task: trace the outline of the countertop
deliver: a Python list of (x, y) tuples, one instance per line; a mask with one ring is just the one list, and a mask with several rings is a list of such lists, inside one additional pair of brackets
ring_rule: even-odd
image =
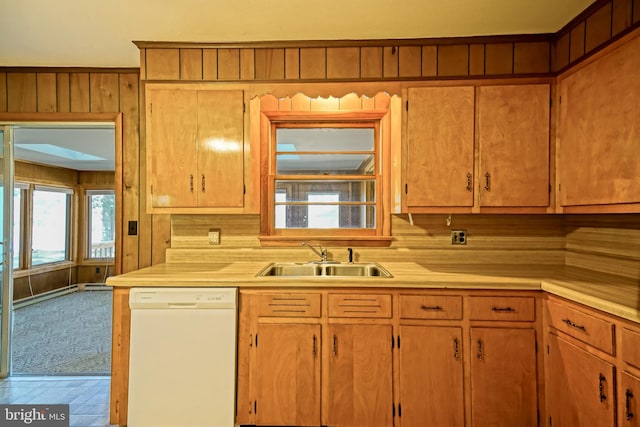
[(231, 263), (169, 263), (156, 265), (106, 279), (108, 286), (120, 287), (207, 286), (236, 286), (240, 288), (311, 288), (342, 287), (444, 289), (542, 290), (632, 321), (640, 323), (640, 281), (576, 268), (529, 265), (518, 266), (440, 265), (430, 265), (411, 262), (381, 262), (380, 264), (392, 273), (393, 278), (369, 277), (286, 277), (254, 277), (268, 263), (262, 262), (235, 262)]

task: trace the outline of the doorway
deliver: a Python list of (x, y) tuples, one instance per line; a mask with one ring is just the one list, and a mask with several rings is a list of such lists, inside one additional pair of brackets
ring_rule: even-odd
[[(9, 144), (15, 155), (11, 177), (15, 179), (10, 192), (3, 199), (12, 201), (13, 209), (4, 204), (2, 211), (14, 217), (4, 239), (11, 250), (4, 253), (6, 260), (2, 273), (14, 273), (11, 280), (4, 278), (3, 284), (10, 283), (14, 287), (3, 286), (2, 304), (14, 310), (2, 310), (4, 320), (5, 315), (9, 317), (2, 335), (0, 360), (6, 361), (3, 377), (12, 374), (110, 374), (110, 372), (96, 372), (86, 368), (92, 357), (110, 356), (110, 319), (111, 312), (110, 289), (100, 285), (107, 276), (120, 271), (120, 206), (122, 187), (120, 176), (122, 144), (121, 114), (86, 114), (60, 113), (56, 114), (0, 114), (0, 128), (10, 130), (11, 140)], [(46, 322), (36, 321), (36, 325), (54, 321), (43, 310), (45, 305), (52, 306), (52, 313), (58, 313), (71, 332), (77, 331), (85, 337), (92, 331), (83, 330), (81, 325), (92, 326), (101, 325), (109, 340), (99, 344), (100, 351), (85, 355), (80, 367), (73, 368), (71, 372), (31, 370), (24, 368), (24, 363), (11, 362), (13, 338), (19, 322), (18, 310), (41, 316)], [(49, 172), (83, 175), (111, 175), (111, 188), (104, 184), (105, 178), (97, 179), (103, 186), (83, 183), (80, 179), (74, 193), (49, 175), (39, 175), (44, 168)], [(97, 148), (90, 149), (91, 132), (110, 132), (110, 145), (100, 141)], [(79, 343), (78, 338), (68, 337), (63, 339), (53, 338), (53, 342)], [(39, 170), (37, 179), (32, 182), (25, 178), (30, 170)], [(48, 275), (58, 282), (52, 289), (43, 284)], [(100, 310), (90, 309), (92, 303), (79, 299), (100, 300)], [(112, 238), (95, 230), (100, 227), (110, 230)], [(8, 168), (4, 167), (4, 189), (8, 187)], [(44, 348), (46, 358), (54, 359), (60, 357)], [(105, 217), (103, 208), (110, 204), (113, 211)], [(110, 168), (96, 165), (105, 161), (112, 163)], [(55, 308), (66, 300), (68, 309)], [(68, 282), (62, 286), (58, 283), (67, 276)], [(94, 319), (82, 319), (83, 314), (88, 314)], [(32, 222), (39, 216), (41, 221), (37, 225)], [(8, 156), (2, 156), (5, 163), (9, 161)], [(33, 348), (29, 348), (26, 354), (32, 354)], [(20, 361), (25, 361), (23, 350)], [(66, 226), (70, 234), (63, 232)], [(29, 329), (39, 329), (32, 325)]]

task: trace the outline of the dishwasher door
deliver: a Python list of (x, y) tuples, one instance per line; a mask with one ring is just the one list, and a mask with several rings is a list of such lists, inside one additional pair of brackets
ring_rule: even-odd
[(131, 288), (129, 300), (131, 311), (129, 386), (128, 405), (128, 427), (232, 427), (235, 423), (236, 350), (237, 340), (237, 288), (162, 288)]

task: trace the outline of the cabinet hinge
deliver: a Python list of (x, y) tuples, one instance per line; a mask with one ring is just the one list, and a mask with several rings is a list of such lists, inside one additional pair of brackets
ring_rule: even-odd
[(552, 426), (552, 418), (553, 417), (549, 416), (549, 426)]
[(257, 348), (258, 344), (258, 334), (256, 334), (255, 337), (255, 345)]
[(246, 185), (243, 185), (243, 194), (246, 195)]
[(561, 192), (561, 184), (558, 184), (558, 192)]
[(254, 401), (254, 414), (257, 414), (257, 401)]
[(405, 194), (408, 194), (408, 184), (405, 184)]
[(246, 111), (246, 103), (243, 102), (243, 113), (247, 112)]
[(398, 416), (401, 417), (402, 415), (401, 405), (399, 402), (398, 407)]
[(547, 354), (550, 354), (550, 347), (551, 346), (547, 345)]
[(150, 113), (153, 113), (153, 105), (154, 104), (150, 103)]
[(395, 340), (393, 334), (391, 337), (391, 348), (394, 349), (395, 345)]
[(535, 353), (538, 353), (538, 346), (537, 339), (534, 343)]
[(397, 348), (400, 349), (400, 337), (398, 334), (397, 339)]
[(395, 418), (395, 404), (392, 403), (392, 418)]
[(406, 104), (406, 111), (410, 110), (409, 109), (409, 103), (407, 99)]

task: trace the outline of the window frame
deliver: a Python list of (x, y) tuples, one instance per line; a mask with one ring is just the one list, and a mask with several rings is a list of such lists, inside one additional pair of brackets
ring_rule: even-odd
[[(389, 118), (391, 109), (381, 110), (313, 111), (261, 111), (261, 171), (262, 181), (261, 188), (262, 208), (260, 241), (263, 246), (285, 245), (305, 240), (317, 240), (326, 244), (343, 245), (359, 244), (369, 246), (388, 246), (392, 239), (390, 229), (390, 154), (391, 136)], [(277, 144), (275, 134), (278, 127), (319, 127), (365, 127), (374, 129), (374, 156), (375, 168), (374, 175), (376, 196), (375, 198), (376, 214), (375, 228), (302, 229), (279, 229), (275, 227), (276, 160)], [(309, 177), (307, 175), (301, 175), (297, 178)], [(326, 179), (336, 179), (332, 176)]]

